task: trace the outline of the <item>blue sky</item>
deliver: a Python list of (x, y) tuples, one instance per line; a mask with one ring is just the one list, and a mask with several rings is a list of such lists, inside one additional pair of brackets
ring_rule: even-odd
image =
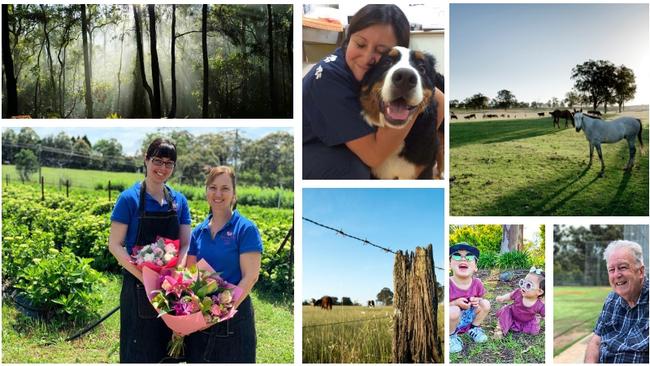
[[(328, 226), (342, 230), (346, 233), (394, 250), (413, 250), (418, 246), (433, 244), (435, 265), (444, 268), (444, 195), (442, 189), (303, 189), (303, 216)], [(347, 296), (361, 303), (374, 298), (383, 287), (388, 287), (394, 292), (392, 277), (394, 255), (302, 220), (303, 241), (303, 299), (318, 298), (326, 294), (339, 297)], [(436, 270), (437, 282), (444, 281), (444, 271)]]
[[(86, 134), (92, 144), (101, 139), (105, 139), (116, 138), (122, 145), (124, 154), (133, 156), (142, 145), (142, 140), (146, 134), (158, 131), (186, 130), (196, 136), (207, 133), (216, 133), (223, 131), (234, 130), (234, 128), (195, 128), (191, 127), (185, 128), (156, 128), (146, 127), (124, 128), (115, 127), (107, 128), (65, 127), (32, 127), (39, 136), (41, 138), (51, 135), (56, 135), (62, 131), (66, 132), (69, 136), (82, 136)], [(270, 133), (278, 131), (286, 131), (293, 134), (293, 128), (261, 128), (238, 128), (241, 136), (252, 139), (258, 139)], [(18, 133), (21, 128), (11, 128)]]
[(519, 100), (545, 102), (554, 97), (562, 99), (574, 84), (570, 78), (572, 68), (590, 59), (611, 61), (617, 66), (623, 64), (633, 70), (636, 76), (637, 92), (635, 99), (625, 104), (647, 104), (650, 96), (650, 66), (647, 4), (450, 4), (450, 99), (462, 100), (479, 92), (493, 99), (501, 88), (510, 90)]

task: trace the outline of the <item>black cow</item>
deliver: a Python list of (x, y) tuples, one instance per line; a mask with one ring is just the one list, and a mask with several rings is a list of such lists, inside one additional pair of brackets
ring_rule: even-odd
[(540, 117), (543, 117), (545, 114), (545, 112), (540, 112), (536, 114)]
[(595, 116), (602, 116), (602, 113), (600, 111), (596, 110), (590, 110), (592, 111), (588, 111), (587, 113)]
[(463, 119), (469, 119), (473, 118), (475, 119), (477, 118), (475, 114), (471, 114), (463, 117), (465, 118)]
[(375, 301), (373, 300), (368, 300), (367, 305), (370, 309), (370, 307), (374, 308), (375, 306)]

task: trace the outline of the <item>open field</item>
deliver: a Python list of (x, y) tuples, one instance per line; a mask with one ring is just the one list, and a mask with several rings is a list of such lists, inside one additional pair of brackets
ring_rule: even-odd
[(577, 133), (571, 125), (567, 128), (554, 128), (551, 117), (507, 120), (494, 120), (471, 122), (460, 121), (451, 123), (450, 182), (451, 214), (455, 216), (516, 216), (520, 215), (541, 216), (648, 216), (648, 111), (642, 112), (628, 112), (624, 114), (642, 119), (644, 148), (642, 154), (637, 140), (636, 164), (631, 173), (622, 171), (630, 155), (626, 141), (602, 145), (603, 155), (606, 167), (604, 179), (597, 177), (601, 165), (595, 152), (593, 167), (586, 169), (589, 158), (589, 146), (583, 132)]
[(603, 307), (604, 301), (611, 289), (608, 287), (588, 287), (554, 286), (554, 344), (553, 351), (555, 356), (559, 354), (576, 342), (593, 331), (593, 329)]
[[(2, 321), (2, 363), (119, 363), (119, 311), (88, 333), (74, 341), (66, 342), (64, 339), (82, 329), (82, 324), (75, 327), (30, 319), (18, 312), (10, 300), (3, 298)], [(291, 311), (291, 304), (273, 302), (260, 297), (254, 292), (252, 296), (255, 313), (257, 336), (257, 363), (293, 363), (293, 315)], [(121, 287), (121, 276), (109, 275), (109, 280), (101, 294), (103, 301), (101, 313), (105, 314), (119, 304), (119, 295)]]
[[(393, 308), (389, 306), (379, 306), (375, 308), (370, 308), (362, 306), (336, 306), (330, 311), (307, 305), (303, 307), (303, 363), (390, 363), (392, 356), (392, 322)], [(438, 323), (441, 340), (444, 340), (444, 306), (440, 303), (438, 314)]]
[(464, 346), (463, 351), (450, 355), (450, 362), (455, 363), (509, 364), (515, 363), (519, 364), (526, 363), (545, 363), (545, 319), (540, 320), (541, 329), (539, 335), (532, 335), (520, 333), (510, 332), (501, 340), (495, 340), (493, 337), (497, 322), (496, 312), (502, 307), (510, 303), (497, 303), (495, 297), (515, 290), (519, 276), (508, 283), (499, 281), (499, 270), (480, 270), (478, 276), (482, 281), (486, 290), (484, 298), (490, 301), (491, 306), (490, 313), (483, 322), (482, 327), (489, 339), (484, 343), (474, 343), (467, 334), (461, 335)]

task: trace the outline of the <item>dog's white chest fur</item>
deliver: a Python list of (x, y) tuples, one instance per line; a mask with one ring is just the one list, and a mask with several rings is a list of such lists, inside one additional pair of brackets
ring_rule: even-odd
[(372, 169), (373, 175), (381, 179), (417, 179), (417, 172), (416, 165), (401, 157), (399, 155), (403, 148), (403, 142), (400, 147), (392, 154), (380, 165)]

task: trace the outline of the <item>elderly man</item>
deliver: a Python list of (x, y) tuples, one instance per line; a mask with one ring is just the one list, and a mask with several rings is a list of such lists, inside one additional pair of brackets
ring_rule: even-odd
[(614, 241), (609, 244), (604, 253), (604, 257), (607, 263), (609, 282), (613, 290), (605, 301), (603, 309), (596, 324), (593, 335), (586, 350), (585, 363), (648, 363), (649, 358), (648, 337), (648, 280), (645, 276), (645, 270), (642, 250), (639, 244), (629, 241)]

